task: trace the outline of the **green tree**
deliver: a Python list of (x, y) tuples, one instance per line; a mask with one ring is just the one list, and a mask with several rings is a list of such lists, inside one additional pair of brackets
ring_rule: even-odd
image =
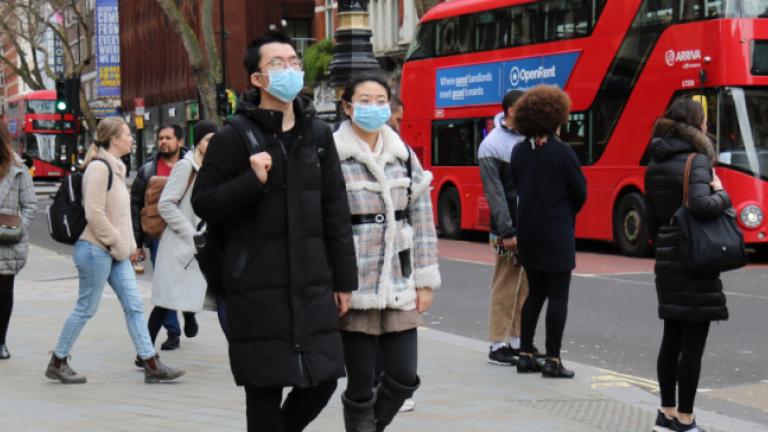
[(306, 49), (303, 60), (305, 73), (305, 82), (310, 88), (316, 83), (325, 79), (328, 72), (328, 68), (330, 63), (333, 58), (333, 42), (329, 39), (325, 39), (312, 45)]

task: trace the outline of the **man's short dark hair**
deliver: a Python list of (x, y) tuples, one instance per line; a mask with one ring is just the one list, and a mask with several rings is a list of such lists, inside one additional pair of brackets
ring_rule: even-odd
[(390, 107), (393, 112), (397, 110), (398, 108), (402, 108), (404, 111), (404, 106), (401, 99), (396, 95), (392, 93), (390, 101)]
[(524, 92), (519, 90), (510, 90), (504, 97), (502, 101), (502, 107), (505, 117), (510, 108), (512, 108), (519, 98), (523, 96)]
[(157, 129), (156, 138), (159, 138), (160, 132), (166, 129), (173, 129), (176, 139), (179, 140), (183, 139), (184, 135), (184, 129), (180, 125), (173, 123), (164, 123)]
[(285, 34), (279, 31), (272, 30), (255, 39), (247, 46), (244, 61), (244, 66), (249, 76), (254, 73), (260, 71), (259, 65), (261, 58), (260, 48), (264, 45), (271, 43), (280, 43), (289, 45), (295, 49), (295, 46), (293, 40)]

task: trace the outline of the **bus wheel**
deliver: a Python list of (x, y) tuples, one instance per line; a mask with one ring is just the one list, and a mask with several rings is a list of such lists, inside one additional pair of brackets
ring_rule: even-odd
[(446, 238), (455, 239), (459, 238), (461, 233), (461, 205), (458, 192), (455, 187), (449, 186), (444, 189), (440, 194), (438, 201), (438, 220), (441, 235)]
[(622, 197), (614, 213), (613, 228), (615, 241), (622, 254), (629, 256), (639, 257), (648, 255), (650, 251), (649, 235), (646, 220), (645, 204), (641, 193), (632, 192), (627, 194)]

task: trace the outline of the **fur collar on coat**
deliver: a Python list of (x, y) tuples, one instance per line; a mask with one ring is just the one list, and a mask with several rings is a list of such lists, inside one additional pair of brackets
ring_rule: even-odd
[[(377, 156), (361, 147), (361, 141), (352, 128), (349, 121), (345, 121), (334, 134), (334, 140), (344, 172), (352, 214), (371, 214), (370, 209), (381, 209), (385, 215), (383, 247), (379, 248), (373, 245), (380, 245), (381, 225), (359, 225), (354, 227), (359, 269), (361, 274), (358, 290), (352, 293), (352, 309), (391, 309), (410, 310), (415, 308), (416, 286), (436, 288), (441, 284), (436, 262), (424, 266), (424, 261), (414, 254), (415, 237), (427, 234), (401, 221), (396, 221), (395, 212), (406, 208), (402, 199), (406, 188), (411, 187), (411, 211), (431, 212), (431, 204), (418, 198), (428, 193), (432, 178), (431, 172), (423, 171), (414, 156), (411, 162), (414, 167), (411, 179), (405, 176), (401, 167), (408, 159), (410, 149), (390, 127), (381, 128), (381, 153)], [(410, 250), (414, 270), (409, 279), (403, 279), (393, 274), (399, 251)], [(419, 205), (426, 202), (426, 209)], [(395, 196), (400, 196), (402, 200), (395, 200)], [(379, 199), (383, 206), (378, 205)]]
[(689, 125), (664, 118), (660, 118), (656, 122), (653, 129), (653, 137), (662, 139), (675, 138), (682, 140), (690, 144), (696, 152), (706, 155), (710, 160), (714, 161), (716, 156), (714, 147), (711, 139), (702, 131)]

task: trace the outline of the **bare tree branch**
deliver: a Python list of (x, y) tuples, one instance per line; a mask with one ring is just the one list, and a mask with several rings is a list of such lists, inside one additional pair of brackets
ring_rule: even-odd
[[(164, 12), (175, 32), (179, 35), (186, 50), (193, 77), (196, 81), (206, 117), (219, 121), (216, 109), (216, 81), (211, 71), (211, 64), (203, 53), (198, 36), (186, 19), (174, 0), (157, 0), (158, 4)], [(203, 8), (203, 15), (211, 15), (212, 8)], [(203, 17), (203, 23), (212, 24), (212, 17)], [(203, 29), (204, 34), (213, 33), (212, 27), (208, 29)]]
[[(223, 82), (224, 78), (222, 75), (222, 65), (220, 60), (216, 43), (216, 38), (214, 32), (214, 26), (212, 21), (213, 17), (213, 0), (203, 0), (202, 11), (202, 28), (208, 60), (209, 61), (211, 73), (215, 81), (219, 83)], [(225, 42), (222, 34), (222, 44)], [(223, 33), (223, 28), (219, 30)]]

